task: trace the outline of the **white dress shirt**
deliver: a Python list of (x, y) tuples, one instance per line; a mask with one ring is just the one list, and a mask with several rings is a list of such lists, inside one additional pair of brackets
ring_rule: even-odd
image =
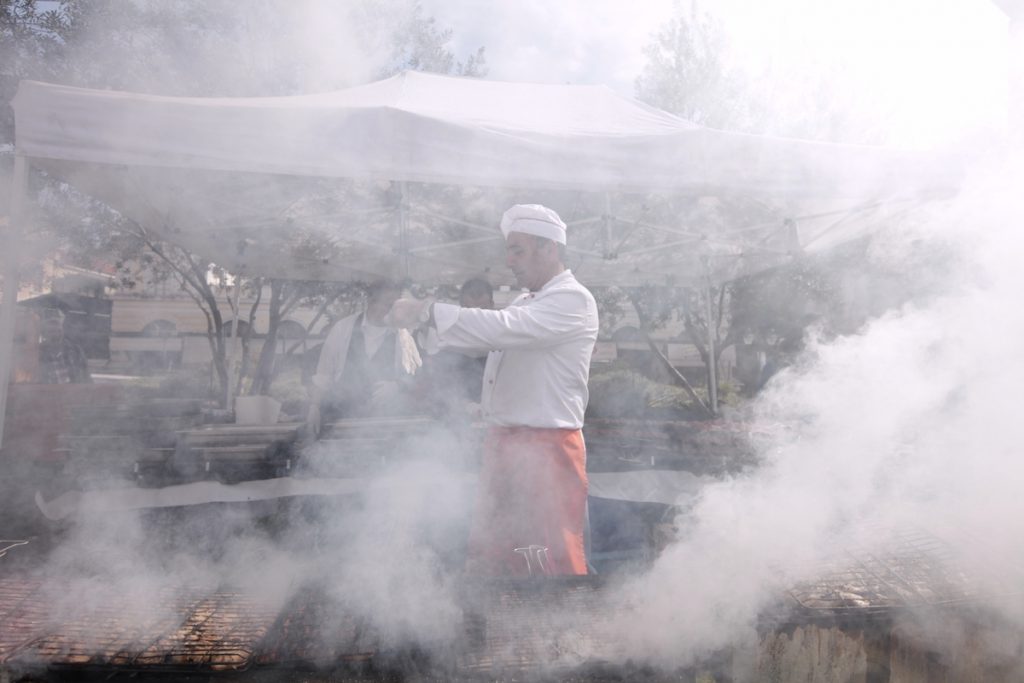
[[(389, 328), (376, 326), (366, 322), (364, 314), (358, 313), (342, 318), (332, 327), (323, 344), (315, 374), (312, 378), (312, 385), (323, 391), (329, 391), (343, 374), (355, 325), (359, 323), (364, 339), (364, 347), (368, 357), (374, 357), (391, 331)], [(395, 368), (411, 376), (422, 364), (415, 342), (407, 330), (398, 330), (397, 335)]]
[(553, 278), (538, 291), (523, 294), (501, 311), (467, 308), (439, 303), (434, 304), (434, 318), (440, 344), (459, 349), (490, 349), (483, 379), (482, 411), (490, 423), (503, 426), (576, 429), (582, 427), (589, 396), (587, 384), (591, 357), (598, 333), (598, 315), (596, 303), (591, 293), (578, 282), (568, 269)]

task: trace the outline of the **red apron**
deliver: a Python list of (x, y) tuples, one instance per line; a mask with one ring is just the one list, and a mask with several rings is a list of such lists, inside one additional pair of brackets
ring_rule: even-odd
[(547, 567), (552, 574), (587, 574), (584, 547), (584, 519), (588, 488), (585, 467), (586, 458), (584, 441), (581, 430), (491, 427), (484, 442), (477, 507), (469, 538), (467, 573), (488, 576), (526, 576), (530, 572), (525, 557), (514, 550), (534, 545), (547, 547)]

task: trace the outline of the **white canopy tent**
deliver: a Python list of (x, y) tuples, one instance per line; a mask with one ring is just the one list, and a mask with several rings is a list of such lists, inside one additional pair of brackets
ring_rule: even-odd
[[(877, 218), (938, 191), (955, 188), (957, 178), (932, 156), (904, 151), (747, 135), (704, 128), (600, 87), (497, 82), (408, 72), (386, 80), (331, 93), (285, 98), (180, 98), (85, 89), (23, 81), (13, 102), (16, 120), (13, 236), (25, 229), (24, 188), (29, 166), (41, 169), (102, 200), (153, 232), (168, 237), (232, 270), (308, 280), (400, 276), (423, 282), (455, 282), (492, 264), (495, 281), (506, 281), (497, 220), (512, 201), (541, 201), (557, 208), (570, 224), (570, 263), (586, 284), (707, 282), (769, 265), (799, 250), (823, 244), (867, 214)], [(13, 309), (4, 302), (0, 378), (9, 376)]]
[(908, 183), (907, 171), (920, 180), (935, 179), (930, 158), (877, 148), (827, 144), (710, 130), (617, 94), (604, 87), (497, 82), (408, 72), (385, 80), (332, 93), (284, 98), (177, 98), (84, 89), (24, 81), (13, 102), (17, 120), (17, 153), (34, 158), (135, 167), (179, 168), (322, 177), (370, 177), (388, 180), (525, 188), (551, 188), (647, 192), (665, 190), (762, 192), (785, 196), (836, 195), (854, 197)]
[[(170, 98), (23, 82), (14, 101), (17, 125), (17, 154), (111, 204), (153, 231), (166, 233), (225, 266), (303, 279), (342, 279), (386, 273), (426, 281), (457, 279), (501, 258), (497, 220), (507, 201), (544, 197), (576, 226), (569, 239), (589, 283), (662, 282), (668, 276), (685, 278), (698, 270), (691, 256), (700, 251), (736, 256), (786, 253), (812, 243), (848, 210), (879, 206), (880, 200), (916, 199), (922, 191), (950, 185), (948, 167), (931, 156), (877, 148), (818, 143), (726, 132), (704, 128), (599, 87), (508, 83), (407, 72), (389, 79), (333, 93), (285, 98)], [(331, 254), (285, 259), (283, 244), (302, 231), (331, 238), (344, 247)], [(779, 220), (747, 222), (724, 214), (722, 197), (771, 202)], [(383, 202), (331, 196), (347, 179), (392, 184)], [(474, 188), (470, 195), (439, 203), (410, 183)], [(650, 195), (688, 198), (693, 206), (673, 207), (673, 224), (650, 208)], [(794, 220), (822, 213), (821, 220)]]

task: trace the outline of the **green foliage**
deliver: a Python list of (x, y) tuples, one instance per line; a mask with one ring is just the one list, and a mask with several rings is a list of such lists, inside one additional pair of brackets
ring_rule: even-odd
[(697, 408), (683, 389), (677, 386), (657, 382), (633, 370), (613, 366), (609, 369), (592, 371), (589, 383), (590, 397), (587, 412), (587, 418), (614, 419), (626, 419), (680, 417), (696, 414)]
[[(50, 81), (59, 79), (63, 73), (65, 48), (63, 38), (67, 28), (65, 17), (59, 9), (41, 9), (35, 0), (0, 0), (0, 99), (6, 105), (14, 95), (19, 81), (25, 79)], [(4, 105), (0, 110), (0, 144), (13, 141), (14, 122), (12, 109)]]
[(717, 128), (743, 129), (749, 126), (751, 101), (741, 97), (744, 86), (742, 76), (727, 67), (724, 61), (725, 36), (721, 27), (710, 15), (693, 13), (688, 16), (677, 6), (676, 15), (659, 30), (644, 50), (647, 61), (641, 74), (636, 80), (636, 97), (641, 100), (699, 124)]
[(486, 60), (483, 47), (466, 57), (465, 61), (457, 61), (455, 55), (448, 49), (452, 36), (452, 29), (439, 27), (433, 17), (425, 16), (420, 2), (398, 1), (382, 2), (366, 2), (368, 13), (381, 26), (387, 25), (392, 28), (391, 41), (394, 46), (389, 64), (380, 72), (382, 78), (404, 70), (412, 70), (436, 73), (479, 77), (487, 74)]
[(592, 374), (589, 383), (590, 396), (587, 413), (587, 417), (602, 418), (634, 418), (643, 416), (648, 410), (648, 395), (654, 383), (640, 374), (629, 370), (613, 370), (608, 372)]
[(739, 279), (732, 284), (731, 314), (735, 337), (763, 347), (778, 344), (793, 344), (802, 337), (807, 326), (819, 320), (830, 306), (836, 303), (839, 295), (836, 284), (817, 262), (806, 259), (796, 259), (783, 266)]

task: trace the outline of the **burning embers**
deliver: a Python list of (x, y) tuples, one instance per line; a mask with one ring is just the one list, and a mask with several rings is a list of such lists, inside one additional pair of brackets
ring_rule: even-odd
[(241, 670), (251, 665), (259, 645), (277, 615), (277, 609), (239, 592), (217, 591), (206, 595), (174, 588), (158, 589), (141, 609), (130, 594), (112, 591), (102, 591), (73, 600), (55, 593), (54, 587), (35, 579), (8, 576), (0, 581), (0, 664), (13, 668), (65, 667), (156, 671), (215, 670)]

